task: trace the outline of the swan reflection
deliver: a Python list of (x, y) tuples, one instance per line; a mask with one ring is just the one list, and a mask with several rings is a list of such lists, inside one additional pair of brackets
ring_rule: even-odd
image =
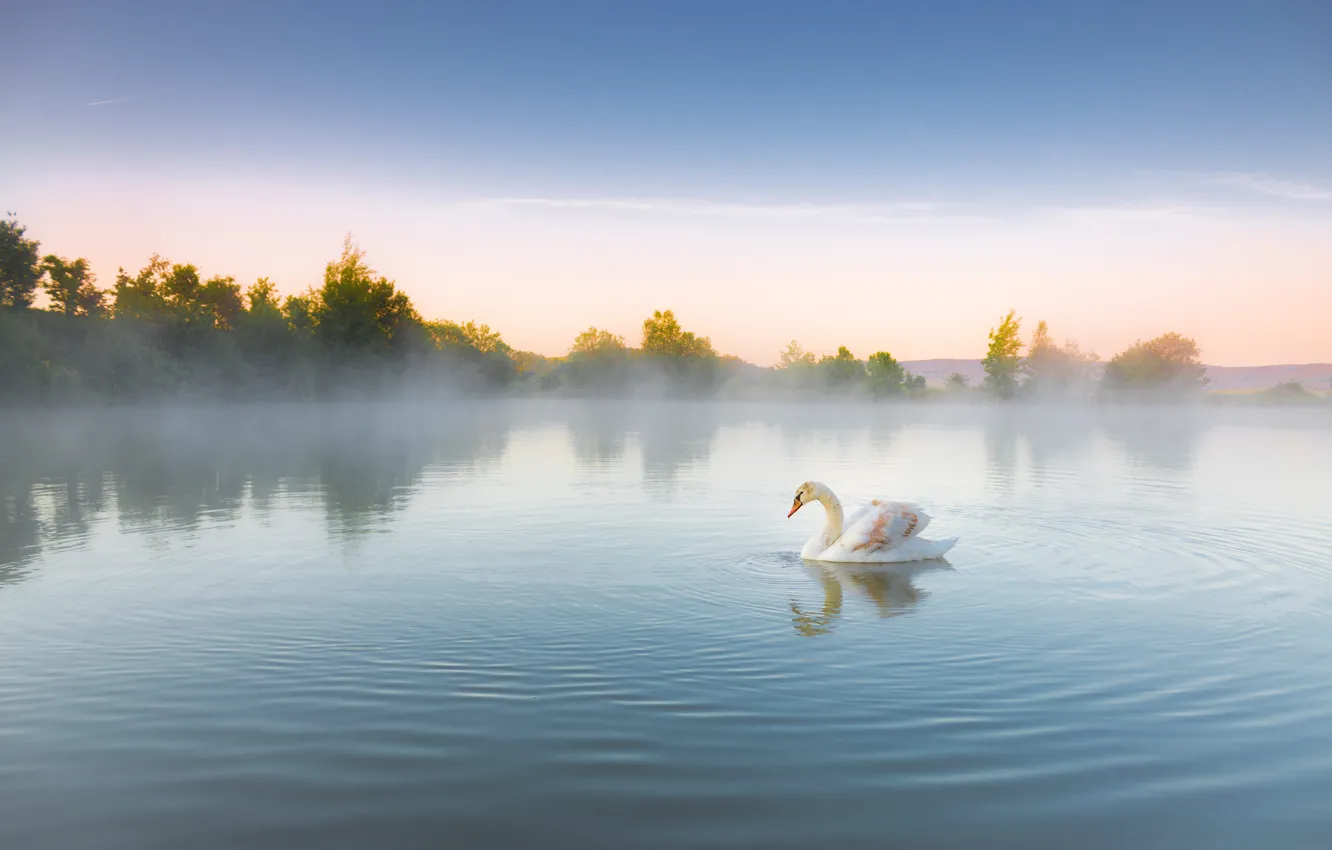
[(914, 584), (914, 577), (923, 572), (934, 570), (952, 570), (945, 560), (896, 564), (841, 564), (807, 561), (802, 562), (803, 569), (821, 586), (824, 598), (821, 607), (807, 611), (794, 600), (790, 602), (793, 626), (798, 635), (813, 636), (830, 633), (841, 619), (845, 597), (848, 591), (853, 595), (859, 595), (873, 602), (880, 618), (894, 617), (912, 610), (928, 593)]

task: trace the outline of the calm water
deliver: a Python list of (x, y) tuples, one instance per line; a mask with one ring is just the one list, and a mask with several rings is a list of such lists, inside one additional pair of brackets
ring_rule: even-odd
[[(1332, 418), (1327, 411), (1046, 413), (917, 408), (615, 407), (512, 404), (449, 409), (204, 411), (2, 420), (0, 461), (0, 848), (576, 847), (1110, 847), (1326, 848), (1332, 825)], [(784, 518), (796, 485), (821, 478), (847, 499), (917, 498), (936, 516), (927, 536), (961, 536), (947, 563), (857, 573), (806, 566), (795, 553), (821, 520), (817, 508)]]

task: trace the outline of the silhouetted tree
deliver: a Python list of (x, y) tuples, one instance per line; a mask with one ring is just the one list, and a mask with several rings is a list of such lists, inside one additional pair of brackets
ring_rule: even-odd
[(46, 274), (44, 288), (56, 311), (68, 316), (99, 316), (103, 314), (105, 293), (95, 287), (95, 277), (88, 269), (87, 261), (82, 258), (70, 261), (52, 254), (44, 258), (42, 267)]
[(164, 290), (164, 282), (171, 273), (171, 264), (159, 255), (154, 254), (147, 265), (132, 278), (122, 268), (118, 269), (113, 294), (113, 311), (116, 317), (147, 322), (163, 321), (168, 313)]
[(199, 288), (197, 298), (202, 308), (201, 313), (205, 324), (217, 330), (234, 330), (238, 320), (245, 307), (240, 287), (231, 276), (218, 276), (210, 279)]
[(42, 272), (39, 262), (39, 242), (25, 237), (26, 228), (13, 219), (0, 220), (0, 306), (16, 309), (26, 308), (32, 304)]

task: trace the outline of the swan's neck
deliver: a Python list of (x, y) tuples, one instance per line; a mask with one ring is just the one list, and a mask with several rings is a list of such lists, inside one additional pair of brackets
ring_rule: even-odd
[(824, 506), (826, 518), (822, 535), (826, 545), (830, 545), (842, 536), (843, 530), (844, 515), (840, 500), (829, 490), (823, 489), (816, 493), (816, 499)]

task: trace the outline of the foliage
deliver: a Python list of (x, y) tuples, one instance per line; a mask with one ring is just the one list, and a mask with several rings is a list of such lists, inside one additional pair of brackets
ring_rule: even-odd
[(393, 282), (371, 270), (364, 261), (365, 252), (354, 245), (349, 235), (345, 241), (340, 259), (326, 266), (323, 286), (310, 297), (309, 316), (316, 339), (336, 362), (354, 362), (362, 358), (383, 358), (410, 345), (413, 331), (420, 329), (420, 319), (406, 294), (397, 290)]
[(708, 337), (699, 336), (682, 328), (671, 309), (663, 311), (659, 310), (643, 322), (641, 351), (643, 356), (659, 375), (663, 376), (674, 390), (689, 393), (705, 392), (714, 388), (720, 376), (720, 361)]
[[(261, 277), (244, 290), (232, 276), (202, 277), (197, 266), (172, 262), (155, 254), (133, 275), (119, 268), (111, 291), (100, 292), (86, 260), (47, 255), (38, 263), (36, 242), (13, 220), (0, 224), (0, 285), (0, 354), (0, 399), (133, 401), (188, 396), (196, 398), (305, 397), (347, 393), (491, 389), (621, 394), (640, 391), (758, 393), (773, 390), (891, 397), (925, 394), (925, 377), (911, 373), (887, 351), (878, 351), (862, 362), (845, 345), (820, 359), (793, 340), (781, 351), (776, 369), (763, 369), (717, 352), (708, 338), (684, 329), (671, 310), (656, 311), (643, 322), (641, 349), (630, 348), (622, 336), (592, 326), (576, 336), (564, 358), (512, 350), (497, 330), (473, 321), (422, 321), (405, 292), (367, 265), (364, 252), (346, 238), (339, 258), (326, 265), (321, 285), (282, 298), (273, 282)], [(1054, 344), (1045, 321), (1038, 323), (1024, 362), (1019, 319), (1011, 310), (989, 336), (985, 388), (995, 396), (1062, 394), (1089, 384), (1096, 358), (1071, 343)], [(1207, 383), (1195, 342), (1172, 332), (1116, 355), (1101, 381), (1105, 388), (1199, 389)], [(1303, 386), (1291, 382), (1257, 395), (1272, 400), (1314, 398)], [(49, 297), (51, 309), (11, 309), (30, 306), (39, 282)], [(968, 389), (968, 378), (953, 372), (943, 386), (956, 395)]]
[(815, 354), (808, 352), (796, 341), (792, 340), (780, 354), (777, 368), (782, 369), (801, 368), (814, 366), (816, 362)]
[(654, 315), (643, 322), (642, 350), (648, 356), (679, 358), (713, 358), (717, 356), (709, 338), (696, 336), (693, 332), (683, 331), (672, 310), (654, 311)]
[(969, 377), (959, 372), (953, 372), (944, 380), (944, 389), (950, 392), (959, 392), (967, 390), (970, 384)]
[(1010, 398), (1016, 393), (1022, 366), (1020, 330), (1021, 319), (1015, 316), (1015, 311), (1010, 310), (997, 328), (990, 331), (987, 355), (982, 362), (986, 374), (984, 387), (998, 398)]
[(868, 383), (871, 393), (877, 396), (900, 395), (906, 388), (906, 370), (889, 352), (879, 351), (870, 356), (867, 362)]
[(1051, 339), (1046, 321), (1042, 320), (1038, 324), (1029, 344), (1024, 369), (1028, 377), (1024, 388), (1029, 394), (1047, 397), (1065, 396), (1089, 384), (1092, 370), (1097, 360), (1095, 353), (1083, 353), (1076, 342), (1070, 341), (1061, 347)]
[(474, 348), (484, 353), (499, 353), (507, 355), (513, 350), (503, 340), (500, 334), (484, 324), (479, 325), (472, 321), (457, 323), (445, 320), (441, 321), (424, 322), (424, 327), (439, 348), (446, 348), (458, 346)]
[(630, 353), (622, 336), (594, 327), (590, 327), (575, 337), (566, 362), (557, 377), (574, 390), (581, 392), (616, 392), (621, 390), (631, 381), (630, 364)]
[(1293, 378), (1267, 389), (1258, 394), (1263, 401), (1277, 403), (1306, 403), (1319, 401), (1318, 395), (1311, 391), (1301, 382)]
[(826, 355), (819, 360), (818, 369), (824, 384), (830, 387), (843, 388), (861, 381), (866, 377), (865, 364), (854, 356), (852, 352), (845, 346), (839, 346), (838, 350), (836, 355)]
[(1113, 390), (1140, 390), (1176, 393), (1201, 390), (1208, 382), (1196, 342), (1175, 332), (1170, 332), (1145, 343), (1140, 341), (1114, 357), (1107, 366), (1102, 380), (1104, 387)]
[(0, 220), (0, 307), (19, 309), (31, 306), (42, 272), (39, 261), (39, 242), (25, 237), (26, 228), (13, 219)]
[(591, 356), (623, 353), (626, 349), (624, 338), (609, 331), (594, 327), (591, 327), (577, 335), (570, 349), (570, 355), (587, 355)]
[(70, 261), (52, 254), (44, 257), (42, 267), (46, 275), (44, 287), (51, 302), (57, 310), (67, 316), (101, 316), (105, 308), (104, 301), (105, 293), (95, 287), (95, 276), (89, 271), (87, 261), (82, 258)]

